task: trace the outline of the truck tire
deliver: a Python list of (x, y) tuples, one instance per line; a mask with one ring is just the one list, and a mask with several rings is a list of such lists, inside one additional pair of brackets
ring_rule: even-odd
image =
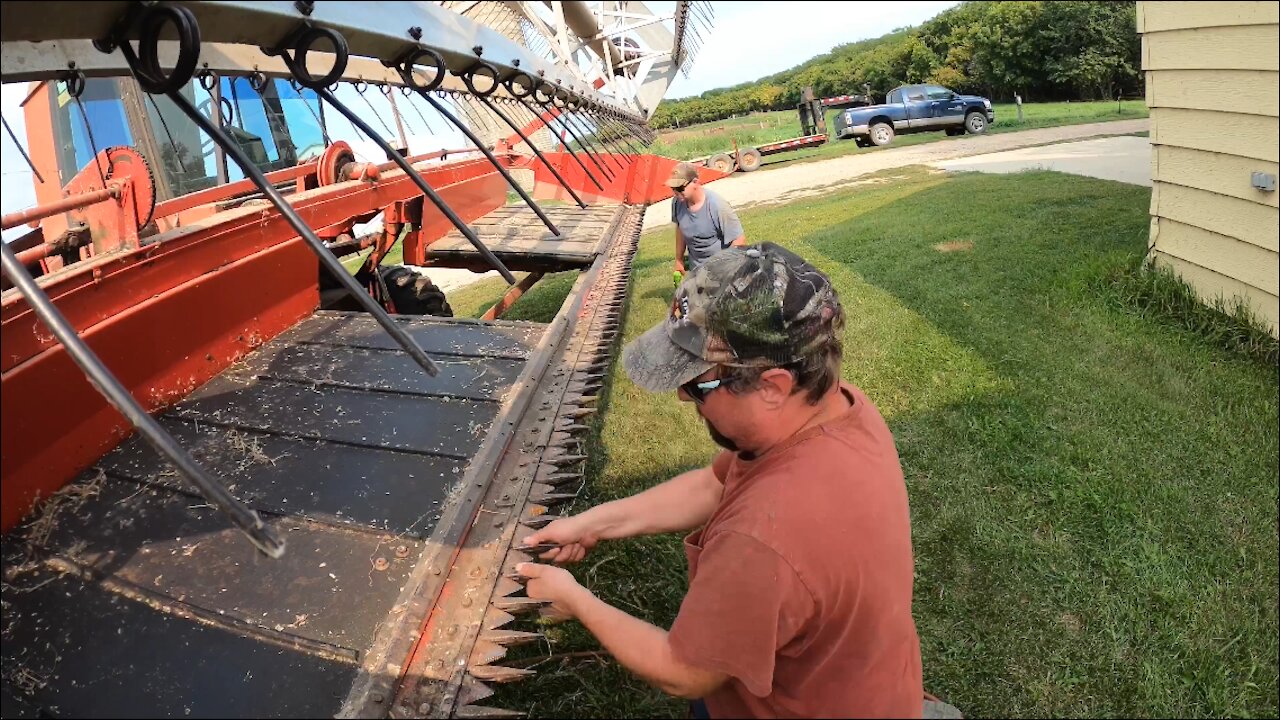
[(425, 273), (400, 265), (380, 268), (380, 272), (395, 305), (398, 314), (411, 315), (428, 315), (444, 317), (453, 317), (453, 312), (443, 292), (430, 279)]
[(975, 111), (967, 114), (965, 118), (964, 128), (970, 134), (984, 134), (988, 127), (986, 118), (981, 112)]
[(758, 149), (754, 148), (748, 148), (740, 151), (738, 161), (739, 169), (744, 172), (751, 172), (759, 169), (762, 164), (762, 156)]
[(870, 131), (870, 137), (871, 141), (874, 145), (883, 147), (891, 144), (895, 136), (895, 132), (893, 126), (887, 123), (882, 122), (871, 126)]
[(726, 153), (719, 153), (711, 157), (708, 161), (708, 167), (724, 173), (733, 173), (735, 166), (733, 157)]

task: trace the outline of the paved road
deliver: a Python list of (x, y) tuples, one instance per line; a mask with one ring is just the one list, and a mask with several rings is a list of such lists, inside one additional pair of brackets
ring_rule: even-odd
[[(821, 161), (803, 163), (751, 173), (738, 173), (709, 185), (736, 208), (757, 204), (786, 202), (853, 184), (862, 176), (882, 170), (913, 165), (924, 165), (947, 160), (1048, 144), (1106, 136), (1128, 135), (1148, 130), (1148, 119), (1131, 120), (1057, 127), (988, 135), (947, 138), (933, 143), (895, 148), (862, 154), (857, 153)], [(646, 213), (644, 226), (646, 230), (668, 224), (670, 219), (670, 200), (665, 200), (650, 207)]]
[(1118, 136), (1005, 151), (934, 163), (930, 163), (931, 167), (951, 171), (973, 171), (995, 173), (1011, 173), (1035, 169), (1044, 169), (1151, 187), (1151, 149), (1148, 137)]

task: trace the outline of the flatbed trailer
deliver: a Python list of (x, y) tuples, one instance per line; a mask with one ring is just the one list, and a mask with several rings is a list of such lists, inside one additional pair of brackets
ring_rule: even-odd
[(869, 104), (868, 95), (844, 95), (815, 99), (811, 88), (804, 88), (804, 99), (798, 107), (802, 130), (805, 134), (797, 137), (754, 146), (739, 147), (735, 141), (733, 151), (689, 159), (691, 163), (702, 165), (721, 173), (730, 174), (736, 171), (749, 172), (757, 170), (763, 163), (763, 157), (821, 146), (831, 139), (826, 131), (825, 107), (854, 107)]

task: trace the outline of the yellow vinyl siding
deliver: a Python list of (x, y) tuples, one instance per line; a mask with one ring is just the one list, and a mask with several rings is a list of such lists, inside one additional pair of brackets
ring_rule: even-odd
[(1276, 138), (1280, 130), (1280, 120), (1270, 117), (1198, 110), (1167, 108), (1157, 108), (1151, 111), (1150, 136), (1153, 145), (1169, 145), (1229, 154), (1280, 163), (1280, 147)]
[(1253, 244), (1275, 253), (1280, 249), (1280, 230), (1277, 226), (1277, 211), (1273, 208), (1247, 201), (1197, 189), (1162, 183), (1153, 185), (1152, 202), (1153, 214)]
[(1280, 73), (1273, 71), (1249, 70), (1168, 70), (1151, 73), (1147, 85), (1147, 104), (1149, 108), (1171, 108), (1194, 109), (1274, 117), (1280, 116)]
[(1232, 70), (1280, 70), (1280, 54), (1275, 50), (1280, 43), (1280, 26), (1272, 24), (1189, 29), (1162, 32), (1152, 38), (1158, 41), (1143, 44), (1143, 68), (1150, 72), (1165, 70), (1191, 69)]
[(1280, 22), (1280, 3), (1272, 1), (1262, 2), (1182, 2), (1156, 1), (1158, 2), (1139, 2), (1137, 15), (1138, 33), (1155, 33), (1172, 30), (1248, 25), (1275, 25)]
[(1280, 295), (1280, 266), (1275, 253), (1258, 246), (1191, 226), (1182, 224), (1167, 218), (1159, 218), (1156, 233), (1158, 251), (1236, 279), (1242, 283), (1271, 295)]
[(1152, 156), (1152, 178), (1154, 182), (1194, 188), (1274, 207), (1280, 206), (1280, 193), (1264, 193), (1252, 187), (1250, 175), (1254, 172), (1263, 172), (1280, 175), (1280, 163), (1256, 160), (1237, 156), (1171, 146), (1154, 146)]
[(1205, 298), (1244, 299), (1271, 324), (1271, 333), (1280, 335), (1280, 201), (1276, 192), (1263, 192), (1252, 187), (1251, 175), (1256, 172), (1280, 175), (1280, 2), (1153, 2), (1139, 1), (1137, 14), (1150, 118), (1152, 152), (1151, 253), (1157, 263), (1172, 267)]
[(1270, 325), (1271, 334), (1275, 335), (1280, 324), (1280, 298), (1251, 287), (1237, 280), (1214, 271), (1169, 255), (1157, 252), (1155, 256), (1157, 265), (1170, 267), (1187, 282), (1192, 285), (1206, 302), (1211, 302), (1218, 297), (1222, 297), (1228, 304), (1228, 309), (1236, 298), (1247, 299), (1252, 310)]

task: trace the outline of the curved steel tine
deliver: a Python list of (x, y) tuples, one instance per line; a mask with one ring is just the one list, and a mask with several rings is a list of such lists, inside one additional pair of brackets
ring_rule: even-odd
[(396, 152), (361, 119), (344, 104), (337, 100), (327, 88), (316, 89), (317, 94), (331, 104), (353, 124), (361, 127), (406, 174), (459, 231), (477, 250), (490, 266), (497, 270), (502, 277), (510, 284), (515, 284), (517, 280), (508, 268), (484, 244), (470, 227), (468, 227), (456, 213), (409, 163), (400, 153)]

